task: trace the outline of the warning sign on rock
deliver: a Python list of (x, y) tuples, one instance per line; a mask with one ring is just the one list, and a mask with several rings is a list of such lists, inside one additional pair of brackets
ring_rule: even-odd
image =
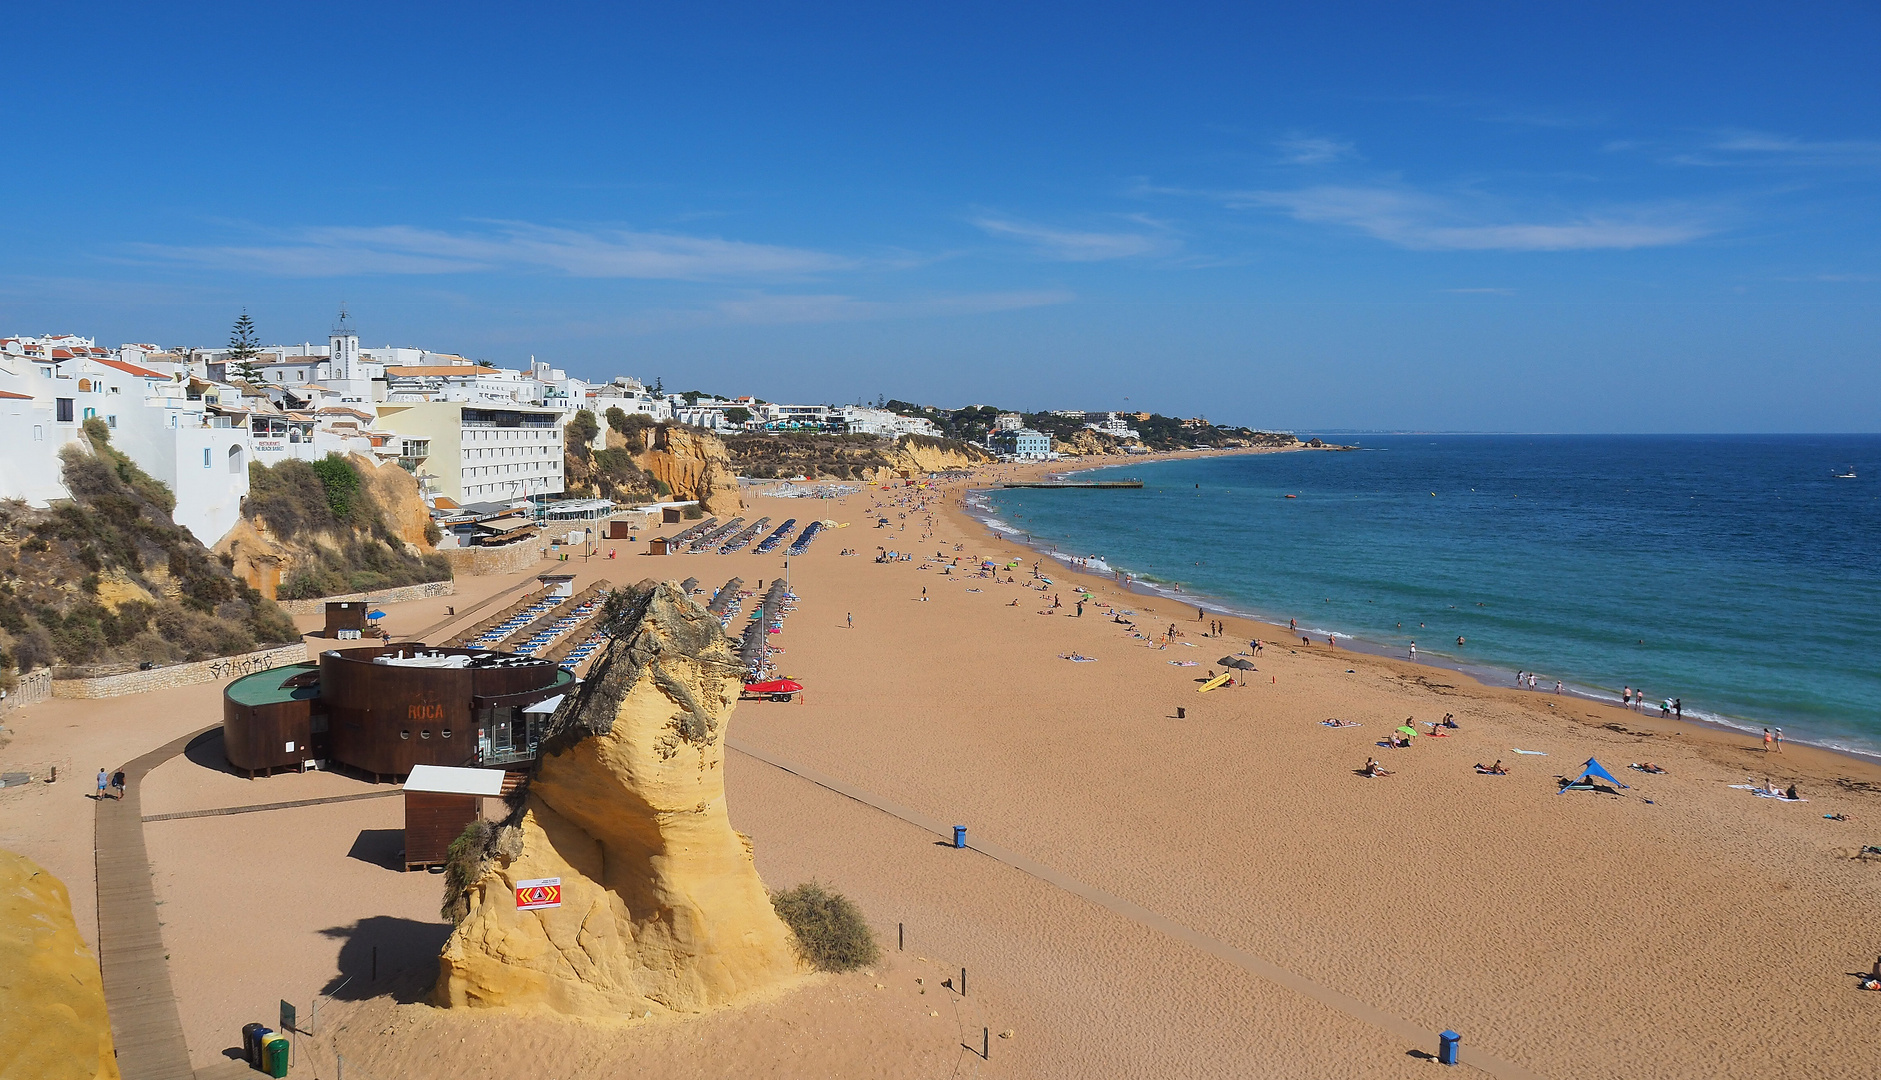
[(517, 881), (515, 888), (516, 905), (518, 910), (529, 910), (547, 908), (558, 908), (561, 903), (560, 891), (561, 882), (559, 877)]

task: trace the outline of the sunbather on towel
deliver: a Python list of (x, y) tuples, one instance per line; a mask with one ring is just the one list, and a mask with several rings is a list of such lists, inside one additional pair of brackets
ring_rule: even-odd
[(1480, 774), (1491, 775), (1508, 775), (1508, 770), (1503, 764), (1501, 759), (1497, 759), (1493, 765), (1487, 766), (1477, 762), (1474, 770)]
[(1383, 768), (1375, 758), (1368, 758), (1366, 765), (1362, 771), (1365, 776), (1370, 777), (1379, 777), (1392, 775), (1391, 771)]
[(1633, 763), (1628, 766), (1636, 770), (1652, 774), (1663, 774), (1667, 770), (1650, 762), (1644, 763)]

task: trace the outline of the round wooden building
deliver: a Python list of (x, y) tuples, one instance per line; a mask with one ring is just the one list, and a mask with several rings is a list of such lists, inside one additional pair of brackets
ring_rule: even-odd
[(231, 765), (250, 774), (327, 759), (379, 777), (403, 777), (419, 764), (450, 766), (508, 765), (533, 760), (550, 714), (576, 679), (552, 661), (509, 653), (406, 644), (326, 651), (314, 663), (268, 670), (236, 679), (224, 690), (224, 748)]

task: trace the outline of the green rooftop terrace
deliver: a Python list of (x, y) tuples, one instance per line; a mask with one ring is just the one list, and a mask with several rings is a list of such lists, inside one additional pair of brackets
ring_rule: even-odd
[[(240, 705), (257, 706), (317, 698), (320, 693), (317, 677), (318, 663), (306, 662), (285, 667), (275, 668), (253, 673), (236, 679), (225, 688), (225, 696)], [(297, 681), (304, 685), (287, 685)], [(302, 678), (311, 674), (315, 678)]]

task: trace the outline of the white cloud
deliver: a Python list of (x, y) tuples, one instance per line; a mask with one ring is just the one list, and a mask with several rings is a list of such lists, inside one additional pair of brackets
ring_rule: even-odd
[(718, 302), (714, 310), (732, 322), (760, 324), (815, 323), (980, 314), (1066, 303), (1076, 298), (1069, 290), (1033, 290), (948, 295), (889, 301), (867, 300), (848, 295), (760, 294)]
[(132, 249), (142, 257), (284, 276), (311, 277), (368, 274), (429, 275), (524, 269), (549, 270), (577, 277), (691, 280), (797, 276), (856, 267), (860, 261), (819, 251), (705, 237), (615, 229), (589, 231), (496, 221), (480, 232), (452, 232), (408, 226), (320, 227), (272, 233), (257, 243), (198, 247), (135, 245)]
[(1281, 151), (1283, 163), (1297, 165), (1313, 165), (1328, 164), (1356, 157), (1356, 148), (1352, 143), (1326, 137), (1315, 137), (1295, 135), (1276, 141), (1275, 146)]
[(1476, 219), (1481, 215), (1438, 198), (1399, 188), (1322, 186), (1286, 191), (1239, 192), (1226, 198), (1229, 206), (1277, 208), (1304, 222), (1348, 227), (1405, 248), (1422, 250), (1551, 251), (1646, 248), (1687, 243), (1714, 231), (1689, 213), (1638, 210), (1580, 214), (1560, 221), (1487, 223)]
[(1037, 255), (1058, 260), (1078, 262), (1101, 261), (1163, 254), (1173, 250), (1178, 244), (1168, 236), (1135, 231), (1105, 232), (1058, 229), (1000, 218), (982, 216), (971, 220), (973, 224), (991, 235), (1015, 238), (1027, 242)]
[(1641, 150), (1658, 153), (1665, 163), (1700, 167), (1819, 168), (1881, 168), (1881, 140), (1865, 139), (1813, 140), (1750, 130), (1726, 130), (1695, 140), (1672, 142), (1620, 141), (1607, 144), (1607, 151)]

